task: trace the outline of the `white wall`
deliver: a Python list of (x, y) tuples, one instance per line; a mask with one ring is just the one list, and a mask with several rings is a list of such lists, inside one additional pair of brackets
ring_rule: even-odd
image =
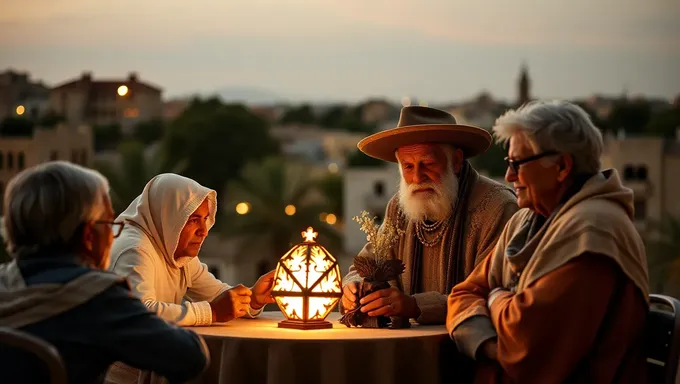
[[(366, 241), (366, 236), (357, 223), (351, 220), (355, 216), (359, 216), (362, 210), (366, 210), (370, 213), (382, 216), (389, 200), (398, 191), (399, 177), (399, 172), (396, 164), (389, 164), (389, 167), (373, 168), (364, 167), (346, 169), (344, 183), (344, 212), (345, 222), (344, 233), (345, 237), (344, 249), (352, 257), (361, 250)], [(376, 196), (375, 189), (377, 183), (381, 183), (383, 187), (382, 196)]]

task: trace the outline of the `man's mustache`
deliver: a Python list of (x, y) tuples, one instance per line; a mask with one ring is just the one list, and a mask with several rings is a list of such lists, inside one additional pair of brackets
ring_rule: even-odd
[(408, 190), (411, 195), (415, 194), (416, 191), (421, 190), (430, 189), (438, 195), (441, 195), (441, 191), (440, 186), (434, 183), (430, 182), (425, 182), (427, 183), (411, 184), (408, 186)]

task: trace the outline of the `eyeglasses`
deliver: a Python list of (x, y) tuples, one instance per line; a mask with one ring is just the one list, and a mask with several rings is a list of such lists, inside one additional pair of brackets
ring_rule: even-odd
[(121, 234), (124, 227), (124, 223), (122, 222), (117, 222), (103, 221), (99, 220), (101, 221), (94, 221), (95, 224), (103, 224), (108, 225), (110, 226), (113, 233), (113, 237), (116, 238)]
[(505, 157), (504, 160), (506, 163), (508, 168), (510, 168), (514, 174), (518, 174), (520, 166), (525, 163), (531, 162), (547, 156), (560, 154), (556, 151), (547, 151), (542, 153), (535, 155), (522, 159), (516, 160), (512, 160), (508, 157)]

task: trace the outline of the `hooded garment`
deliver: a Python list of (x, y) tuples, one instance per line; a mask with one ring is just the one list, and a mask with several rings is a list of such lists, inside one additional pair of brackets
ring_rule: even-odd
[(499, 373), (482, 369), (477, 371), (478, 382), (495, 382), (501, 377), (503, 382), (636, 382), (635, 374), (644, 369), (644, 325), (648, 306), (649, 288), (645, 247), (633, 221), (633, 192), (622, 185), (616, 170), (606, 170), (591, 177), (548, 218), (543, 218), (528, 209), (519, 210), (506, 226), (493, 253), (463, 282), (454, 288), (448, 299), (447, 329), (462, 353), (477, 359), (479, 347), (487, 340), (497, 337)]
[[(203, 339), (193, 332), (170, 325), (150, 312), (131, 294), (125, 279), (113, 273), (83, 266), (77, 256), (44, 250), (40, 253), (23, 256), (8, 263), (0, 264), (0, 326), (19, 330), (44, 340), (57, 349), (64, 363), (70, 383), (78, 384), (103, 382), (107, 368), (117, 361), (146, 370), (141, 382), (154, 377), (166, 377), (173, 382), (184, 382), (197, 376), (206, 369), (209, 363), (209, 353)], [(2, 347), (0, 353), (3, 369), (3, 382), (13, 383), (26, 382), (48, 382), (47, 372), (39, 360), (20, 350)]]
[[(212, 321), (212, 313), (209, 301), (231, 287), (215, 278), (208, 270), (207, 266), (199, 261), (198, 257), (183, 257), (175, 260), (174, 255), (181, 232), (191, 214), (207, 199), (210, 211), (207, 223), (208, 230), (214, 225), (216, 209), (216, 192), (203, 186), (191, 179), (175, 174), (160, 174), (149, 181), (142, 192), (116, 220), (126, 224), (120, 236), (114, 240), (111, 252), (111, 269), (119, 275), (127, 277), (133, 291), (149, 309), (164, 319), (181, 326), (193, 326), (210, 325)], [(249, 317), (257, 316), (262, 310), (256, 311), (251, 309)]]
[(43, 321), (68, 311), (89, 301), (106, 290), (116, 285), (125, 282), (123, 278), (108, 272), (93, 270), (83, 274), (66, 283), (47, 283), (27, 286), (22, 275), (16, 260), (0, 265), (0, 327), (20, 328)]

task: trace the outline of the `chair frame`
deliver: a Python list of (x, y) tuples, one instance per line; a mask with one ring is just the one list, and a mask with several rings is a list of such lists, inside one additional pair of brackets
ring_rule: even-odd
[(56, 348), (48, 342), (25, 332), (10, 328), (4, 327), (0, 327), (0, 345), (4, 345), (24, 350), (31, 353), (36, 356), (46, 364), (50, 375), (50, 380), (52, 384), (68, 384), (66, 369), (60, 354)]
[(680, 301), (672, 297), (658, 294), (650, 294), (650, 305), (655, 304), (662, 305), (670, 307), (674, 318), (673, 333), (669, 338), (670, 349), (667, 361), (665, 362), (665, 367), (666, 375), (664, 383), (667, 384), (674, 384), (680, 363)]

